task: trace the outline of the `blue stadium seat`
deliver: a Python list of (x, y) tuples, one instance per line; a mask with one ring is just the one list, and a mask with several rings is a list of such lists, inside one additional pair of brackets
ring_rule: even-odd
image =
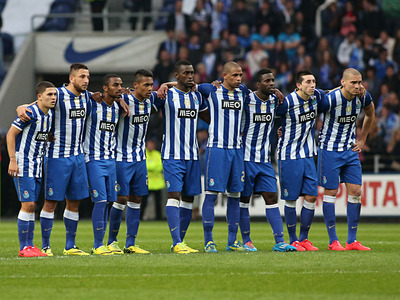
[[(47, 18), (45, 22), (38, 30), (39, 31), (65, 31), (67, 30), (70, 23), (71, 23), (71, 19), (67, 18)], [(74, 1), (64, 0), (57, 0), (52, 3), (50, 10), (50, 14), (72, 13), (74, 9), (73, 4)]]

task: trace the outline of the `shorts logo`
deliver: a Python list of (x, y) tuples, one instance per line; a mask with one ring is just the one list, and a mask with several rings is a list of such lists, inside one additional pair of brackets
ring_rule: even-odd
[(286, 198), (289, 194), (286, 188), (284, 191), (284, 195)]
[(116, 184), (115, 187), (115, 191), (118, 192), (122, 189), (121, 188), (119, 184)]
[(96, 198), (99, 196), (97, 190), (93, 190), (93, 196)]
[(28, 191), (25, 190), (23, 194), (24, 199), (30, 198), (28, 197), (30, 196)]
[(170, 186), (170, 182), (168, 181), (166, 181), (166, 185), (168, 189)]
[(323, 180), (322, 180), (325, 185), (327, 182), (327, 180), (325, 176), (323, 176)]
[(54, 193), (53, 189), (51, 188), (49, 188), (48, 193), (49, 196), (52, 196)]
[(209, 185), (212, 186), (216, 185), (215, 184), (214, 180), (212, 177), (209, 181)]

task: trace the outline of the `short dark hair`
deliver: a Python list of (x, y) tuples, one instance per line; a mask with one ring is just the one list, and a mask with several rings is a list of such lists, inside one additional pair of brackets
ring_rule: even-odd
[(71, 63), (70, 70), (70, 74), (74, 71), (79, 71), (77, 70), (84, 69), (89, 70), (87, 66), (81, 63), (73, 63), (72, 65)]
[(35, 89), (36, 95), (44, 93), (47, 88), (55, 88), (54, 84), (48, 81), (42, 81), (37, 84)]
[(154, 78), (154, 76), (152, 72), (150, 70), (146, 69), (140, 69), (135, 72), (134, 82), (139, 82), (142, 78), (143, 77), (149, 77)]
[(104, 76), (103, 79), (103, 85), (109, 86), (107, 85), (109, 85), (111, 77), (112, 78), (119, 78), (121, 77), (115, 74), (108, 74)]
[(299, 71), (296, 75), (296, 83), (297, 83), (301, 84), (303, 80), (303, 76), (309, 75), (313, 75), (314, 77), (314, 75), (311, 71), (307, 70), (303, 70)]
[(263, 68), (259, 70), (256, 74), (255, 79), (256, 77), (256, 82), (261, 82), (262, 77), (264, 74), (268, 74), (273, 72), (271, 70), (266, 68)]
[(179, 72), (181, 66), (190, 66), (193, 64), (190, 61), (186, 60), (181, 60), (177, 62), (174, 67), (174, 72), (177, 73)]

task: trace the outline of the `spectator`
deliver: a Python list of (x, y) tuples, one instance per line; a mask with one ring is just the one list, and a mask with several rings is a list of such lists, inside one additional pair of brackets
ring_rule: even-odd
[(250, 50), (251, 46), (251, 42), (250, 35), (249, 26), (245, 24), (241, 24), (240, 26), (239, 24), (239, 33), (237, 37), (238, 41), (238, 42), (245, 50), (246, 51)]
[(210, 40), (209, 32), (201, 28), (198, 22), (194, 21), (193, 20), (190, 26), (190, 31), (189, 36), (195, 35), (199, 36), (199, 41), (201, 46), (203, 47), (204, 44)]
[(286, 25), (294, 22), (295, 8), (294, 1), (292, 0), (285, 0), (280, 2), (284, 5), (282, 5), (278, 6), (278, 7), (283, 15)]
[(393, 65), (388, 65), (386, 68), (386, 72), (384, 77), (382, 81), (382, 83), (387, 84), (390, 92), (395, 92), (399, 93), (400, 91), (400, 82), (398, 74), (395, 73), (395, 70)]
[(393, 131), (399, 128), (400, 122), (400, 118), (397, 114), (392, 111), (390, 105), (386, 104), (384, 104), (381, 109), (379, 115), (378, 128), (379, 126), (380, 133), (383, 137), (383, 140), (386, 145), (388, 144), (391, 138)]
[(393, 60), (393, 52), (395, 44), (395, 39), (389, 36), (387, 32), (384, 30), (382, 30), (379, 35), (379, 37), (376, 41), (376, 43), (387, 50), (387, 56), (389, 60)]
[(253, 40), (251, 44), (251, 49), (246, 55), (246, 60), (248, 64), (251, 76), (253, 77), (257, 71), (258, 72), (260, 69), (260, 64), (262, 59), (267, 58), (268, 58), (268, 54), (263, 50), (261, 45), (259, 41), (255, 40)]
[(289, 61), (294, 58), (296, 52), (296, 48), (300, 45), (300, 37), (298, 33), (294, 31), (294, 25), (295, 24), (291, 23), (286, 25), (286, 30), (284, 33), (280, 33), (277, 39), (283, 42), (284, 42), (287, 57)]
[(197, 65), (201, 60), (202, 58), (202, 45), (201, 47), (199, 36), (195, 35), (192, 35), (189, 40), (187, 47), (189, 51), (189, 59), (193, 65)]
[(379, 95), (377, 99), (378, 100), (373, 100), (377, 103), (374, 103), (375, 105), (376, 110), (375, 110), (378, 115), (383, 105), (388, 103), (389, 95), (389, 88), (387, 84), (381, 84), (380, 87)]
[(154, 84), (155, 88), (159, 87), (162, 83), (167, 82), (168, 82), (170, 78), (173, 71), (173, 65), (170, 60), (170, 58), (167, 51), (163, 49), (160, 53), (160, 56), (159, 61), (155, 66), (153, 70), (154, 78)]
[(205, 71), (207, 76), (207, 78), (211, 80), (215, 75), (215, 71), (217, 60), (217, 55), (214, 51), (213, 43), (209, 42), (205, 44), (204, 50), (204, 54), (202, 58), (202, 61), (205, 67)]
[(192, 21), (194, 21), (198, 23), (201, 30), (205, 30), (205, 31), (209, 32), (210, 28), (211, 16), (205, 8), (203, 0), (197, 0), (195, 9), (194, 10), (191, 17)]
[(216, 9), (213, 10), (211, 16), (211, 26), (212, 38), (214, 39), (219, 38), (222, 31), (224, 30), (228, 30), (228, 25), (229, 23), (227, 11), (225, 9), (224, 4), (222, 1), (218, 1), (216, 5)]
[(292, 87), (292, 74), (288, 67), (288, 64), (284, 62), (280, 64), (276, 78), (275, 82), (277, 86), (284, 95), (288, 94), (293, 90)]
[(276, 41), (274, 36), (270, 33), (270, 25), (266, 23), (262, 24), (258, 32), (252, 34), (250, 39), (252, 41), (256, 40), (260, 42), (262, 46), (263, 49), (266, 50), (269, 55), (271, 55), (271, 51), (273, 51), (275, 44)]
[(356, 27), (356, 23), (357, 19), (355, 13), (354, 15), (353, 5), (351, 1), (347, 1), (345, 5), (345, 12), (341, 19), (340, 34), (345, 37), (350, 33), (352, 33), (356, 34), (357, 32)]
[(247, 24), (251, 29), (253, 25), (253, 17), (254, 19), (253, 13), (249, 10), (247, 9), (246, 4), (244, 0), (238, 0), (236, 3), (236, 8), (234, 8), (232, 12), (228, 15), (229, 19), (229, 29), (230, 33), (238, 34), (238, 30), (240, 25), (243, 24)]
[(205, 64), (201, 62), (196, 65), (196, 71), (194, 77), (194, 82), (198, 84), (205, 83), (207, 83), (209, 78), (206, 71), (206, 68)]
[(188, 34), (188, 33), (190, 26), (190, 17), (187, 15), (183, 14), (182, 9), (182, 2), (181, 0), (177, 0), (175, 4), (175, 11), (168, 16), (168, 18), (166, 28), (174, 30), (177, 34), (182, 32), (186, 34)]
[(292, 71), (297, 74), (296, 70), (297, 68), (302, 69), (304, 69), (304, 62), (306, 54), (306, 50), (304, 45), (302, 44), (297, 48), (295, 56), (292, 61)]
[(396, 30), (395, 39), (395, 43), (393, 51), (393, 59), (399, 66), (400, 64), (400, 28)]
[(321, 19), (322, 23), (321, 25), (322, 31), (322, 36), (323, 36), (327, 37), (330, 42), (334, 45), (336, 42), (337, 36), (339, 32), (340, 24), (340, 15), (337, 6), (336, 1), (329, 1), (329, 3), (328, 7), (321, 12)]
[(376, 0), (362, 0), (362, 7), (358, 15), (358, 21), (359, 19), (358, 28), (358, 33), (363, 33), (361, 32), (367, 31), (371, 33), (374, 38), (377, 38), (382, 28), (384, 28), (384, 18), (381, 10), (377, 4), (376, 5)]
[(373, 65), (375, 67), (376, 71), (376, 76), (381, 82), (385, 76), (387, 67), (391, 65), (394, 69), (396, 73), (397, 71), (397, 67), (394, 62), (388, 59), (387, 55), (387, 51), (384, 47), (379, 50), (379, 58), (374, 60)]
[(354, 33), (351, 33), (340, 43), (337, 54), (337, 59), (340, 64), (342, 68), (347, 68), (350, 60), (351, 53), (352, 53), (355, 46), (356, 46), (355, 39), (356, 38)]
[(277, 37), (284, 27), (283, 25), (284, 23), (284, 18), (282, 14), (279, 10), (276, 10), (272, 9), (271, 5), (268, 0), (263, 0), (259, 8), (256, 13), (255, 19), (257, 32), (260, 32), (261, 28), (264, 24), (269, 24), (271, 33), (274, 37)]
[(233, 34), (233, 33), (229, 35), (228, 45), (228, 49), (227, 50), (231, 52), (233, 56), (233, 60), (236, 60), (244, 58), (245, 50), (238, 42), (238, 40), (236, 34)]
[(333, 58), (328, 50), (324, 50), (323, 52), (322, 59), (319, 63), (318, 83), (318, 87), (322, 89), (328, 90), (333, 88), (336, 84), (335, 77), (337, 75), (337, 71), (335, 62)]
[(353, 46), (353, 50), (351, 53), (349, 62), (348, 67), (356, 69), (361, 72), (365, 69), (365, 66), (363, 58), (363, 48), (362, 39), (360, 38), (356, 38), (354, 48)]
[[(87, 0), (90, 4), (91, 13), (93, 14), (97, 14), (102, 13), (103, 10), (106, 3), (106, 0)], [(103, 18), (101, 17), (93, 17), (91, 18), (93, 30), (96, 31), (102, 31), (104, 30), (103, 23)]]
[(392, 160), (391, 164), (391, 168), (396, 171), (400, 171), (400, 129), (397, 129), (393, 131), (391, 138), (387, 146), (387, 153), (390, 154)]
[(363, 76), (364, 80), (366, 81), (368, 85), (368, 89), (366, 88), (369, 92), (374, 100), (377, 100), (378, 98), (380, 83), (380, 81), (376, 79), (375, 68), (371, 66), (367, 66), (367, 67), (365, 70), (365, 76)]
[(169, 28), (168, 27), (166, 31), (167, 39), (160, 44), (157, 56), (158, 59), (160, 59), (160, 54), (162, 50), (166, 50), (169, 56), (172, 63), (174, 63), (176, 60), (178, 53), (180, 47), (181, 47), (180, 43), (176, 40), (176, 37), (174, 29)]
[[(133, 13), (138, 13), (141, 11), (144, 13), (150, 13), (152, 10), (152, 0), (145, 0), (147, 1), (139, 0), (125, 0), (124, 6), (128, 9)], [(143, 30), (147, 30), (149, 25), (150, 24), (152, 20), (151, 16), (145, 16), (143, 19), (143, 23), (142, 28)], [(132, 17), (130, 18), (131, 28), (132, 30), (136, 30), (137, 22), (138, 21), (138, 17)]]
[(278, 69), (282, 63), (287, 63), (288, 61), (287, 57), (284, 43), (281, 39), (276, 42), (275, 49), (273, 52), (273, 54), (270, 59), (270, 62), (273, 62), (274, 66), (274, 68)]

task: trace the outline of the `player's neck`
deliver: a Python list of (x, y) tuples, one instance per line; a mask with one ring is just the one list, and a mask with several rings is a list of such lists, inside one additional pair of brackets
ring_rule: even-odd
[(67, 85), (66, 88), (68, 90), (76, 96), (78, 97), (82, 94), (76, 90), (74, 86), (71, 83)]
[(45, 107), (42, 102), (38, 101), (36, 102), (40, 110), (46, 115), (47, 115), (50, 109), (50, 108)]
[(139, 95), (136, 91), (136, 90), (132, 92), (132, 94), (135, 98), (141, 102), (142, 102), (146, 99), (145, 98)]
[(188, 87), (186, 87), (178, 82), (177, 86), (176, 84), (176, 89), (177, 89), (185, 93), (189, 92), (190, 90), (190, 88)]
[(269, 99), (270, 95), (271, 94), (266, 94), (258, 90), (255, 92), (257, 97), (263, 101), (267, 101)]
[(308, 99), (312, 96), (306, 94), (302, 91), (301, 90), (297, 90), (298, 97), (299, 96), (304, 100), (310, 100)]
[(224, 83), (222, 83), (222, 86), (228, 90), (231, 91), (235, 90), (235, 87), (229, 86), (228, 84)]
[(108, 106), (109, 104), (109, 106), (113, 104), (114, 100), (115, 99), (109, 96), (110, 95), (105, 94), (103, 100)]
[(342, 87), (341, 90), (342, 95), (349, 101), (353, 99), (355, 96), (351, 94), (346, 90)]

